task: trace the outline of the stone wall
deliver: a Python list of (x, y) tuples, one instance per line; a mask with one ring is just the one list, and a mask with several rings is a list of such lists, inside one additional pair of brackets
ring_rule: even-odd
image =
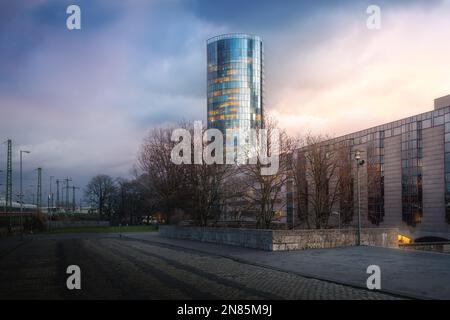
[(272, 230), (245, 229), (233, 228), (213, 228), (191, 227), (169, 226), (159, 226), (159, 234), (164, 237), (199, 241), (216, 243), (240, 246), (244, 247), (261, 249), (266, 250), (272, 250)]
[[(297, 250), (316, 248), (327, 248), (356, 245), (357, 236), (355, 230), (338, 230), (334, 229), (320, 230), (274, 230), (219, 228), (184, 227), (176, 226), (160, 226), (159, 233), (163, 237), (192, 240), (239, 246), (260, 249), (270, 251)], [(398, 229), (394, 228), (368, 228), (362, 230), (361, 241), (363, 245), (390, 247), (398, 248)]]
[[(293, 231), (289, 230), (284, 231), (278, 230), (273, 231), (273, 251), (282, 250), (299, 250), (315, 248), (329, 248), (355, 245), (357, 241), (357, 232), (353, 230), (322, 229), (324, 230), (297, 230)], [(388, 247), (394, 248), (398, 247), (398, 230), (395, 228), (364, 228), (361, 232), (361, 245)]]

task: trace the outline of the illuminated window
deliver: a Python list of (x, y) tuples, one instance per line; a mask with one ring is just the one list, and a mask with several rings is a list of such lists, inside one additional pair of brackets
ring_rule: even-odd
[(208, 72), (207, 76), (208, 84), (208, 116), (215, 116), (213, 121), (208, 120), (208, 127), (213, 127), (221, 130), (238, 127), (249, 128), (259, 126), (263, 107), (262, 103), (263, 83), (262, 71), (263, 67), (263, 49), (261, 39), (257, 36), (238, 34), (230, 34), (216, 37), (208, 40), (207, 45)]
[(398, 234), (398, 240), (399, 244), (410, 244), (412, 243), (412, 239), (403, 235)]

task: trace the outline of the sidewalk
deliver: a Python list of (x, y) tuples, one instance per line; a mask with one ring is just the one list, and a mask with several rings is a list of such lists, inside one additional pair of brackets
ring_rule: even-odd
[(23, 244), (24, 244), (24, 241), (21, 241), (20, 236), (14, 236), (12, 237), (1, 237), (0, 240), (0, 259), (4, 256), (5, 256)]
[(437, 253), (363, 246), (327, 249), (313, 249), (301, 251), (291, 251), (271, 252), (232, 246), (185, 240), (162, 238), (154, 231), (153, 233), (131, 233), (123, 234), (127, 237), (172, 246), (181, 247), (210, 254), (223, 256), (238, 261), (294, 273), (302, 276), (314, 278), (362, 288), (366, 288), (366, 281), (368, 277), (366, 270), (369, 265), (378, 265), (381, 269), (381, 291), (414, 298), (431, 299), (450, 299), (450, 255)]

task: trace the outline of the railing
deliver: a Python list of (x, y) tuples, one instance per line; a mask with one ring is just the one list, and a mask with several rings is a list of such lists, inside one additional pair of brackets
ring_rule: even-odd
[(450, 241), (445, 241), (443, 242), (424, 242), (408, 244), (399, 244), (399, 248), (407, 250), (414, 250), (429, 251), (445, 253), (450, 253)]

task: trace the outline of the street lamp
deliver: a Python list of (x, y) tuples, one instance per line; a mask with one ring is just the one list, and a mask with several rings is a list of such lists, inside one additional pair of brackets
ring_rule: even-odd
[(364, 165), (365, 161), (361, 159), (361, 151), (356, 149), (355, 154), (355, 158), (357, 169), (357, 183), (358, 203), (358, 222), (357, 241), (357, 245), (360, 246), (361, 244), (361, 209), (360, 192), (360, 188), (359, 167), (363, 165)]
[(22, 171), (23, 163), (22, 157), (23, 153), (25, 153), (29, 154), (30, 152), (31, 151), (20, 150), (20, 196), (19, 194), (20, 200), (20, 215), (21, 235), (21, 240), (23, 240), (23, 216), (22, 218), (23, 212), (23, 179), (22, 175), (23, 169)]
[(54, 177), (55, 176), (50, 176), (50, 185), (48, 199), (48, 212), (49, 216), (50, 214), (53, 209), (53, 200), (52, 185), (52, 181)]

